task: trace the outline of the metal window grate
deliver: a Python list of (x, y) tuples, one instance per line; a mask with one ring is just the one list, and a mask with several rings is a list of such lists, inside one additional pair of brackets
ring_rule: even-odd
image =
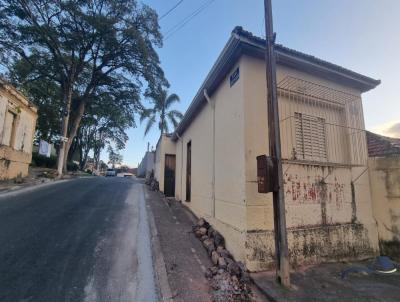
[(360, 95), (355, 95), (316, 83), (288, 76), (281, 80), (278, 84), (279, 107), (282, 150), (282, 158), (286, 160), (298, 160), (320, 162), (325, 164), (356, 165), (365, 165), (368, 158), (362, 104)]
[(289, 76), (287, 76), (278, 83), (278, 87), (281, 91), (285, 91), (298, 94), (299, 95), (306, 96), (328, 102), (333, 103), (337, 103), (343, 105), (350, 102), (361, 98), (359, 96), (355, 95), (322, 85), (305, 80)]

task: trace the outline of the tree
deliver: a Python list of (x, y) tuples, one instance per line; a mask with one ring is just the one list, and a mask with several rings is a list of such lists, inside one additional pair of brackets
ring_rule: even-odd
[(129, 98), (122, 97), (116, 98), (104, 93), (91, 102), (87, 109), (87, 111), (82, 119), (80, 127), (73, 146), (79, 151), (81, 161), (80, 166), (84, 166), (88, 157), (89, 151), (93, 150), (95, 165), (97, 167), (99, 162), (100, 152), (107, 145), (114, 145), (119, 149), (123, 149), (128, 139), (128, 136), (125, 131), (128, 127), (135, 127), (134, 114), (138, 108), (136, 108), (136, 104), (131, 102)]
[(114, 149), (112, 146), (109, 146), (108, 150), (109, 156), (109, 164), (111, 164), (113, 169), (115, 168), (115, 165), (118, 165), (122, 163), (123, 157), (122, 155), (115, 150)]
[(119, 170), (120, 173), (127, 173), (129, 170), (130, 169), (129, 166), (125, 165), (121, 165), (118, 170)]
[(158, 122), (158, 127), (161, 133), (161, 134), (169, 132), (168, 122), (172, 123), (174, 130), (183, 116), (182, 113), (177, 110), (170, 109), (173, 104), (180, 101), (178, 95), (174, 94), (169, 95), (166, 89), (158, 88), (155, 92), (151, 92), (146, 95), (151, 99), (153, 106), (150, 108), (143, 109), (140, 117), (140, 121), (142, 122), (147, 119), (147, 123), (145, 129), (144, 135), (147, 135), (153, 126)]
[(34, 0), (0, 0), (0, 57), (2, 64), (10, 68), (20, 60), (30, 66), (29, 81), (50, 81), (57, 90), (61, 108), (62, 130), (59, 136), (68, 138), (59, 149), (58, 171), (61, 176), (66, 164), (66, 156), (77, 133), (82, 119), (90, 103), (104, 92), (119, 98), (121, 94), (139, 104), (141, 90), (145, 89), (151, 93), (158, 85), (168, 85), (161, 68), (158, 56), (154, 48), (163, 45), (156, 12), (146, 5), (139, 5), (136, 0), (60, 0), (56, 1)]
[(9, 79), (13, 85), (19, 87), (22, 92), (38, 107), (38, 117), (35, 136), (35, 140), (42, 139), (52, 143), (57, 143), (61, 132), (62, 108), (60, 100), (58, 88), (56, 84), (50, 80), (44, 79), (40, 81), (33, 81), (31, 77), (32, 69), (30, 65), (26, 64), (22, 59), (14, 63), (9, 74)]

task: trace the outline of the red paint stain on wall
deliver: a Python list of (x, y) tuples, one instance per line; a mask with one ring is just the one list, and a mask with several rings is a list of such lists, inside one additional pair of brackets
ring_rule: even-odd
[(309, 176), (302, 179), (299, 175), (286, 173), (284, 176), (285, 195), (287, 203), (300, 204), (316, 204), (321, 203), (321, 198), (325, 198), (327, 203), (332, 203), (334, 200), (337, 210), (341, 208), (345, 200), (345, 184), (339, 182), (335, 176), (333, 183), (326, 183), (326, 192), (322, 192), (322, 186), (323, 176), (318, 175), (314, 178)]

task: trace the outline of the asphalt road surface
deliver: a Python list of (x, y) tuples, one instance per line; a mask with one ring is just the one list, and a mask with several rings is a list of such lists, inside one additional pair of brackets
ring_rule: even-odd
[(60, 182), (23, 192), (0, 196), (0, 301), (24, 302), (41, 301), (141, 301), (151, 302), (158, 300), (158, 293), (155, 285), (150, 243), (149, 229), (142, 185), (133, 179), (93, 177)]

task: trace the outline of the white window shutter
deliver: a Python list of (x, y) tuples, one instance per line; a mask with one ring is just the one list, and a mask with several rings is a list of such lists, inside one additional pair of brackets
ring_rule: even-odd
[(327, 161), (326, 138), (325, 119), (317, 117), (301, 114), (303, 113), (295, 113), (295, 125), (296, 147), (296, 151), (298, 159), (302, 159), (314, 161)]

